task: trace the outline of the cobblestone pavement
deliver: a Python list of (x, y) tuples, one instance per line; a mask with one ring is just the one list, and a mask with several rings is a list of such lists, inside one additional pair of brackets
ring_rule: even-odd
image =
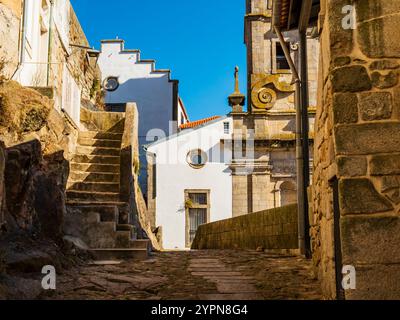
[(57, 276), (57, 290), (45, 299), (96, 299), (141, 300), (195, 300), (199, 299), (210, 300), (245, 300), (294, 299), (315, 300), (321, 298), (318, 282), (312, 278), (310, 262), (298, 257), (291, 256), (275, 255), (250, 251), (199, 251), (154, 253), (147, 261), (129, 261), (116, 265), (89, 265), (73, 269)]

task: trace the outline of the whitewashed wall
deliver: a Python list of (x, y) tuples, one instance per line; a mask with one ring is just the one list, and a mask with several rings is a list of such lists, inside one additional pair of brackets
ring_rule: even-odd
[(146, 193), (147, 187), (146, 168), (147, 164), (145, 154), (142, 150), (142, 146), (154, 141), (154, 137), (161, 137), (170, 135), (177, 131), (177, 122), (172, 126), (170, 131), (170, 122), (173, 118), (173, 84), (170, 80), (169, 76), (169, 72), (155, 72), (154, 67), (154, 61), (140, 61), (140, 51), (130, 50), (124, 50), (124, 40), (112, 40), (110, 41), (102, 41), (101, 50), (101, 54), (98, 61), (102, 74), (102, 81), (109, 77), (117, 77), (120, 85), (117, 91), (106, 93), (106, 103), (113, 104), (132, 102), (136, 102), (139, 113), (139, 142), (141, 153), (141, 165), (140, 184), (144, 193)]
[[(225, 153), (225, 157), (221, 159), (221, 139), (229, 139), (231, 134), (224, 134), (224, 122), (229, 122), (232, 130), (232, 118), (223, 118), (194, 130), (186, 130), (163, 141), (150, 145), (147, 151), (156, 155), (156, 226), (162, 226), (163, 234), (163, 245), (165, 249), (185, 249), (185, 227), (186, 223), (185, 210), (185, 190), (201, 189), (210, 190), (211, 206), (210, 216), (211, 222), (232, 218), (232, 181), (229, 166), (232, 154), (230, 150)], [(193, 169), (186, 161), (188, 152), (199, 148), (207, 153), (209, 161), (202, 169)]]

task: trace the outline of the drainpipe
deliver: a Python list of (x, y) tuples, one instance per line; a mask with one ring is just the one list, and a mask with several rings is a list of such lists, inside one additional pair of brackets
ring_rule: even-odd
[(301, 82), (295, 65), (290, 55), (290, 52), (286, 42), (280, 29), (275, 23), (274, 25), (274, 29), (277, 35), (293, 76), (292, 84), (295, 84), (295, 95), (296, 117), (296, 161), (297, 183), (298, 220), (299, 249), (301, 254), (307, 256), (306, 233), (308, 234), (308, 228), (307, 231), (305, 221), (308, 220), (308, 215), (306, 210), (306, 204), (308, 207), (308, 199), (306, 191), (304, 174), (305, 170), (302, 137), (302, 115)]
[(22, 16), (20, 25), (19, 40), (18, 44), (19, 56), (19, 61), (17, 66), (16, 69), (12, 75), (10, 79), (14, 79), (15, 76), (22, 66), (25, 59), (25, 49), (26, 43), (25, 39), (26, 27), (26, 15), (27, 17), (26, 10), (26, 0), (23, 0), (22, 5)]
[(308, 111), (309, 103), (308, 80), (307, 43), (306, 30), (299, 30), (300, 42), (300, 65), (301, 89), (301, 110), (302, 132), (302, 143), (304, 164), (303, 168), (304, 184), (304, 193), (305, 197), (304, 210), (305, 246), (305, 254), (307, 258), (311, 258), (311, 244), (309, 231), (310, 229), (309, 214), (308, 191), (310, 184), (310, 161), (309, 138), (309, 116)]
[(53, 25), (53, 16), (54, 0), (50, 0), (50, 9), (49, 24), (49, 28), (48, 47), (48, 52), (47, 71), (47, 79), (46, 84), (48, 88), (50, 84), (51, 60), (52, 62), (52, 35), (53, 29), (52, 31)]

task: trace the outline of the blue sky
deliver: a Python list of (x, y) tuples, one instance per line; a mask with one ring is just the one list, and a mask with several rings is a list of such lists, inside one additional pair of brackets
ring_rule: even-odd
[(231, 110), (227, 103), (227, 97), (233, 90), (234, 83), (233, 78), (234, 68), (237, 64), (240, 68), (242, 93), (246, 93), (246, 50), (243, 42), (245, 5), (245, 0), (150, 0), (71, 0), (79, 19), (91, 45), (99, 49), (100, 39), (113, 39), (117, 37), (125, 40), (125, 48), (130, 49), (141, 49), (143, 59), (156, 59), (158, 68), (172, 69), (172, 78), (180, 80), (180, 94), (188, 110), (191, 121), (214, 115), (225, 115)]

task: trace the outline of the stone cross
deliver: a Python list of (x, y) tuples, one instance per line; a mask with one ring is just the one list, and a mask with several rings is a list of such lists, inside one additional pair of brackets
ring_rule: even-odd
[(234, 78), (235, 76), (235, 91), (233, 92), (237, 93), (240, 93), (239, 86), (239, 68), (237, 65), (235, 68)]
[(242, 111), (242, 106), (244, 106), (245, 102), (245, 95), (241, 94), (239, 87), (239, 68), (240, 67), (236, 66), (234, 75), (235, 79), (235, 89), (233, 94), (232, 94), (228, 97), (229, 105), (234, 108), (233, 109), (233, 113), (241, 113)]

